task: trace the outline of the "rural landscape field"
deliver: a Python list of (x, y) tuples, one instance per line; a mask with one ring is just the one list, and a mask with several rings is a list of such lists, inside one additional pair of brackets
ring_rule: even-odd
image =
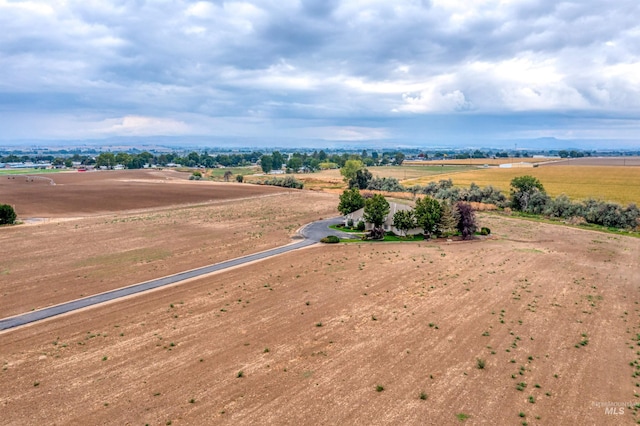
[[(0, 333), (1, 424), (317, 424), (632, 424), (636, 422), (640, 357), (640, 257), (640, 239), (483, 213), (479, 222), (493, 231), (489, 238), (466, 241), (439, 240), (411, 243), (359, 243), (320, 245)], [(0, 177), (0, 193), (12, 204), (25, 224), (0, 228), (0, 245), (5, 248), (0, 263), (0, 318), (286, 244), (303, 224), (338, 215), (336, 193), (221, 182), (189, 181), (183, 172), (142, 170), (136, 171), (55, 174), (53, 180)], [(406, 179), (440, 179), (441, 175), (421, 176), (411, 166)], [(403, 167), (382, 169), (401, 178)], [(611, 411), (611, 401), (626, 404)], [(546, 171), (542, 166), (524, 173)], [(637, 172), (626, 167), (627, 177)]]

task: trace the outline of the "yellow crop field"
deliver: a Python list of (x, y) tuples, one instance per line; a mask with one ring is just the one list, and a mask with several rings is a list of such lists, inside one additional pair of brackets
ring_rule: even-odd
[(563, 166), (559, 165), (554, 167), (518, 168), (511, 169), (503, 168), (476, 169), (470, 171), (430, 176), (403, 181), (403, 185), (427, 184), (428, 182), (451, 178), (456, 186), (468, 186), (473, 182), (480, 186), (492, 185), (508, 193), (511, 181), (515, 176), (530, 175), (537, 177), (541, 182), (549, 195), (556, 196), (563, 193), (575, 200), (580, 200), (591, 197), (607, 201), (617, 202), (623, 204), (633, 203), (640, 204), (640, 167), (592, 166)]

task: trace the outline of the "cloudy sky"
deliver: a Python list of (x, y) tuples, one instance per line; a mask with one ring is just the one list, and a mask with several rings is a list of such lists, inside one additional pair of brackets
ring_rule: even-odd
[(380, 146), (477, 146), (506, 145), (534, 146), (542, 138), (556, 138), (570, 145), (640, 148), (640, 2), (636, 0), (251, 0), (247, 1), (127, 0), (0, 0), (0, 142), (47, 140), (97, 140), (120, 137), (194, 141), (242, 141), (270, 146), (365, 144)]

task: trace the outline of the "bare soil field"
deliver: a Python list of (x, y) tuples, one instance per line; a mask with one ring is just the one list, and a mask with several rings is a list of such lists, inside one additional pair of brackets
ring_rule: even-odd
[[(48, 424), (416, 424), (450, 425), (459, 424), (632, 424), (636, 418), (630, 407), (607, 414), (603, 403), (638, 403), (636, 378), (632, 377), (640, 358), (637, 338), (640, 309), (640, 240), (483, 214), (480, 222), (493, 230), (493, 237), (485, 241), (366, 244), (318, 246), (219, 274), (0, 334), (0, 407), (3, 425)], [(99, 231), (146, 246), (162, 233), (140, 216), (137, 220), (110, 223), (82, 222), (78, 234), (102, 245)], [(203, 218), (181, 216), (189, 210), (180, 210), (165, 220), (176, 223), (174, 237), (190, 233), (195, 255), (206, 258), (217, 245), (201, 246), (207, 225)], [(41, 238), (64, 223), (20, 228), (39, 229)], [(136, 276), (147, 268), (175, 262), (173, 257), (143, 264)], [(295, 205), (324, 202), (305, 192)], [(294, 210), (300, 219), (317, 215), (319, 211)], [(165, 237), (159, 248), (173, 252), (174, 243)], [(89, 261), (64, 266), (82, 272)], [(34, 238), (30, 249), (40, 257), (41, 244)], [(57, 287), (64, 281), (53, 275), (46, 284)], [(290, 213), (282, 211), (277, 219), (281, 228)], [(244, 240), (244, 248), (253, 250), (256, 240)], [(33, 272), (47, 271), (50, 260)], [(109, 273), (122, 276), (124, 271), (115, 267)], [(107, 278), (87, 275), (91, 282)]]
[(413, 165), (422, 165), (426, 166), (435, 165), (448, 165), (453, 166), (457, 165), (466, 166), (498, 165), (502, 164), (526, 162), (527, 163), (542, 163), (550, 161), (554, 161), (558, 158), (534, 158), (521, 157), (517, 158), (481, 158), (459, 159), (436, 160), (420, 161), (407, 160), (402, 164)]
[(549, 166), (566, 165), (572, 165), (576, 166), (580, 165), (589, 166), (640, 166), (640, 157), (584, 157), (580, 158), (565, 159), (540, 165), (545, 167)]
[[(167, 170), (125, 170), (121, 171), (75, 172), (25, 176), (20, 175), (0, 176), (0, 202), (13, 205), (20, 219), (32, 217), (59, 217), (82, 216), (116, 212), (127, 210), (145, 209), (250, 197), (285, 192), (282, 188), (202, 181), (188, 181), (189, 173), (183, 173)], [(56, 185), (51, 185), (50, 178)]]
[[(331, 194), (313, 193), (273, 187), (230, 183), (214, 183), (180, 180), (176, 183), (157, 183), (154, 175), (147, 175), (147, 181), (124, 182), (120, 179), (106, 180), (95, 173), (97, 185), (92, 185), (71, 175), (55, 186), (21, 183), (38, 196), (33, 198), (19, 191), (12, 193), (19, 211), (41, 217), (56, 217), (53, 221), (0, 228), (0, 317), (5, 317), (202, 266), (287, 244), (298, 228), (312, 221), (336, 215), (337, 196)], [(66, 202), (44, 203), (38, 200), (50, 190), (72, 187), (62, 195)], [(137, 211), (121, 213), (105, 212), (118, 206)], [(193, 202), (199, 203), (170, 208), (166, 205)], [(103, 173), (103, 177), (132, 175)], [(141, 209), (151, 204), (152, 209)], [(82, 174), (90, 179), (94, 175)]]

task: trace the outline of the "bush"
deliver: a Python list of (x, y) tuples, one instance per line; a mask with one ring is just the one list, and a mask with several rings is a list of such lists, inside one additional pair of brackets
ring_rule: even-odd
[(0, 225), (11, 224), (15, 223), (17, 216), (12, 206), (5, 204), (0, 204)]
[(365, 222), (361, 220), (357, 223), (356, 228), (359, 231), (364, 231), (365, 229)]
[(482, 227), (480, 231), (480, 234), (486, 236), (486, 235), (490, 235), (491, 231), (490, 229), (486, 227)]
[(384, 178), (375, 177), (370, 180), (368, 184), (367, 189), (372, 190), (384, 191), (389, 192), (402, 192), (406, 190), (399, 182), (396, 178), (390, 177), (382, 177)]
[(304, 186), (303, 182), (298, 180), (292, 176), (288, 176), (282, 179), (278, 178), (274, 178), (263, 181), (262, 184), (267, 185), (278, 186), (287, 188), (302, 189)]
[(352, 218), (349, 218), (347, 222), (347, 226), (351, 228), (353, 227), (354, 223)]
[(331, 235), (328, 236), (323, 238), (322, 237), (321, 242), (324, 243), (330, 244), (339, 243), (340, 241), (340, 240), (337, 236)]
[(236, 178), (235, 178), (238, 183), (243, 183), (244, 177), (243, 175), (236, 175)]
[(582, 216), (582, 207), (578, 204), (573, 204), (567, 195), (561, 194), (554, 199), (549, 201), (546, 209), (545, 214), (549, 216), (567, 219), (576, 216)]

